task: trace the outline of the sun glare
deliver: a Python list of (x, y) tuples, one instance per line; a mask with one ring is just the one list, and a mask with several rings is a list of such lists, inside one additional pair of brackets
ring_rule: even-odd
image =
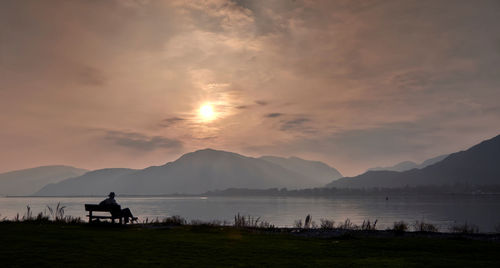
[(200, 115), (204, 120), (209, 121), (214, 119), (215, 117), (215, 113), (213, 109), (212, 105), (208, 104), (204, 104), (206, 105), (201, 106), (199, 110)]

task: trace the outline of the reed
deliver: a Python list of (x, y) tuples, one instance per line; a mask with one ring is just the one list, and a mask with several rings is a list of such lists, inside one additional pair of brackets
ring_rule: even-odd
[[(234, 216), (234, 222), (215, 220), (208, 221), (196, 220), (188, 220), (178, 215), (171, 216), (161, 219), (157, 217), (151, 220), (148, 217), (142, 220), (142, 225), (155, 225), (178, 226), (188, 225), (193, 226), (205, 226), (209, 227), (230, 226), (238, 228), (251, 228), (274, 229), (278, 227), (266, 221), (261, 220), (261, 217), (246, 216), (239, 213)], [(15, 217), (11, 220), (6, 217), (1, 218), (0, 222), (52, 223), (73, 224), (81, 224), (85, 222), (79, 217), (74, 217), (65, 215), (65, 207), (59, 202), (55, 208), (47, 205), (46, 210), (35, 215), (30, 205), (26, 206), (26, 211), (22, 217), (18, 212)], [(302, 218), (294, 221), (293, 228), (300, 229), (346, 230), (376, 231), (378, 220), (364, 220), (361, 225), (357, 225), (348, 218), (343, 222), (337, 224), (332, 220), (321, 218), (319, 226), (312, 220), (312, 216), (308, 214), (303, 222)], [(397, 233), (409, 232), (411, 226), (414, 232), (440, 232), (439, 228), (435, 225), (428, 222), (418, 220), (411, 225), (404, 221), (398, 221), (393, 223), (392, 229), (388, 228), (387, 230), (392, 230)], [(448, 227), (448, 231), (452, 233), (465, 234), (474, 234), (479, 233), (479, 228), (475, 225), (466, 222), (463, 224), (455, 224)], [(495, 232), (500, 233), (500, 223), (495, 226)]]
[(25, 208), (27, 208), (27, 212), (26, 213), (22, 218), (23, 221), (27, 221), (32, 220), (32, 212), (30, 207), (29, 205)]
[(376, 218), (376, 220), (372, 222), (369, 220), (364, 220), (360, 228), (362, 230), (368, 231), (372, 231), (376, 230), (376, 226), (378, 221)]
[(62, 203), (58, 202), (55, 209), (54, 209), (50, 206), (47, 205), (47, 210), (48, 208), (49, 213), (53, 220), (57, 222), (60, 221), (65, 221), (65, 219), (66, 219), (64, 215), (66, 206), (61, 205), (61, 204)]
[(310, 214), (308, 214), (305, 219), (304, 223), (304, 227), (305, 229), (309, 229), (311, 227), (312, 219), (312, 218)]
[(353, 223), (352, 223), (350, 219), (348, 217), (344, 222), (339, 224), (337, 228), (341, 230), (358, 230), (359, 228), (360, 227)]
[(233, 226), (236, 227), (245, 227), (258, 228), (260, 225), (261, 224), (260, 217), (246, 216), (241, 215), (238, 213), (234, 218), (234, 222)]

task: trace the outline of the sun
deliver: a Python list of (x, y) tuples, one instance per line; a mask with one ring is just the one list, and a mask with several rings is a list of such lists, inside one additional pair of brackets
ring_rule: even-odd
[(199, 115), (200, 113), (201, 118), (207, 121), (211, 121), (211, 120), (215, 119), (215, 113), (212, 105), (208, 104), (204, 104), (206, 105), (201, 106), (199, 110)]

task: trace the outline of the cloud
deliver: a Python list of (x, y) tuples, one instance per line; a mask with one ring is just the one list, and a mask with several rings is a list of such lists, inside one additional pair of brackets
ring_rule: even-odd
[(227, 31), (234, 32), (238, 30), (239, 34), (246, 31), (253, 26), (254, 18), (250, 10), (232, 1), (210, 0), (208, 1), (180, 1), (175, 4), (185, 11), (184, 12), (189, 13), (192, 17), (196, 18), (197, 26), (205, 30), (214, 32)]
[(169, 117), (171, 118), (166, 118), (161, 121), (160, 124), (161, 127), (168, 127), (172, 125), (177, 124), (177, 123), (185, 121), (185, 119), (184, 118), (176, 117)]
[(166, 138), (161, 136), (148, 136), (138, 133), (134, 132), (112, 131), (107, 131), (104, 138), (109, 141), (116, 145), (140, 151), (152, 151), (160, 149), (179, 149), (183, 146), (181, 141), (173, 139)]
[[(472, 1), (377, 1), (238, 0), (106, 1), (28, 1), (3, 1), (0, 10), (0, 78), (0, 123), (3, 127), (0, 136), (0, 169), (9, 169), (18, 165), (46, 161), (51, 153), (53, 162), (65, 162), (70, 154), (75, 164), (104, 165), (107, 158), (114, 164), (143, 166), (162, 157), (173, 159), (182, 151), (208, 147), (237, 151), (250, 147), (260, 148), (262, 153), (305, 156), (343, 165), (338, 167), (347, 173), (377, 165), (390, 165), (398, 159), (419, 161), (434, 155), (461, 149), (463, 144), (472, 144), (499, 131), (500, 112), (498, 105), (500, 82), (499, 67), (500, 57), (499, 4), (497, 0)], [(79, 137), (78, 142), (71, 142), (71, 152), (65, 149), (67, 137), (75, 137), (70, 129), (104, 127), (99, 135), (108, 137), (102, 147), (94, 148), (95, 137)], [(217, 119), (209, 122), (199, 120), (198, 108), (205, 103), (211, 103), (218, 114)], [(116, 146), (144, 151), (140, 159), (134, 154), (119, 154)], [(97, 150), (101, 158), (97, 160), (92, 150)], [(115, 129), (128, 131), (106, 132)]]
[(283, 115), (282, 113), (268, 113), (270, 114), (266, 114), (265, 117), (270, 118), (274, 118), (279, 117)]
[(89, 66), (85, 66), (77, 74), (79, 82), (85, 85), (96, 86), (101, 86), (106, 84), (107, 80), (107, 79), (103, 72), (95, 68)]
[(398, 155), (404, 153), (420, 152), (430, 148), (431, 145), (422, 141), (427, 139), (432, 140), (437, 140), (436, 133), (434, 127), (413, 123), (392, 123), (376, 127), (363, 129), (343, 131), (332, 135), (327, 138), (330, 145), (332, 145), (334, 150), (355, 158), (359, 159), (377, 157), (381, 154), (386, 156)]
[(283, 121), (280, 127), (280, 130), (285, 131), (304, 131), (308, 130), (308, 131), (312, 130), (310, 128), (305, 126), (305, 124), (311, 121), (309, 118), (308, 118), (301, 117), (297, 118), (290, 120)]

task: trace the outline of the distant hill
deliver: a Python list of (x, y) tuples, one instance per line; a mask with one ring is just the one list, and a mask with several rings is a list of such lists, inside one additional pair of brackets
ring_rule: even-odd
[(367, 171), (379, 171), (383, 170), (388, 171), (405, 171), (410, 170), (415, 168), (420, 169), (438, 162), (442, 160), (448, 156), (448, 154), (444, 154), (446, 155), (442, 155), (428, 159), (424, 161), (420, 164), (410, 161), (404, 161), (397, 164), (393, 166), (385, 167), (377, 167), (368, 169)]
[(29, 195), (39, 190), (44, 186), (50, 183), (56, 183), (68, 178), (79, 176), (89, 171), (69, 166), (55, 165), (53, 166), (44, 166), (8, 172), (0, 174), (0, 195), (11, 195), (15, 196), (24, 195)]
[(386, 167), (378, 167), (370, 168), (366, 171), (400, 171), (398, 172), (402, 171), (411, 170), (409, 169), (417, 168), (418, 164), (414, 162), (410, 161), (404, 161), (395, 165)]
[(95, 195), (102, 195), (110, 192), (115, 191), (117, 182), (121, 177), (137, 171), (138, 170), (123, 168), (109, 168), (107, 169), (102, 169), (89, 172), (77, 177), (71, 178), (55, 183), (51, 183), (40, 189), (35, 195), (56, 196)]
[[(93, 171), (79, 177), (66, 180), (59, 183), (48, 185), (36, 193), (36, 195), (102, 195), (112, 191), (122, 194), (145, 194), (143, 195), (182, 193), (193, 194), (228, 188), (243, 188), (264, 189), (276, 187), (301, 188), (322, 185), (323, 177), (317, 179), (313, 177), (317, 174), (324, 174), (329, 170), (333, 176), (331, 180), (335, 178), (336, 173), (317, 162), (293, 159), (302, 165), (304, 169), (310, 170), (313, 176), (309, 176), (306, 172), (296, 172), (287, 161), (283, 161), (282, 165), (269, 160), (248, 157), (235, 153), (208, 149), (185, 154), (175, 161), (161, 166), (155, 166), (140, 170), (120, 169), (110, 169)], [(307, 167), (308, 162), (312, 167)]]
[(467, 150), (451, 154), (441, 161), (421, 169), (412, 169), (404, 172), (390, 171), (369, 171), (363, 174), (353, 177), (345, 177), (327, 184), (327, 187), (348, 188), (354, 188), (385, 187), (392, 188), (408, 186), (429, 185), (447, 185), (460, 183), (474, 185), (487, 185), (500, 184), (500, 135), (488, 140), (484, 141), (474, 146)]
[(316, 186), (321, 186), (329, 182), (333, 179), (337, 179), (342, 177), (341, 173), (337, 169), (333, 168), (322, 162), (316, 161), (305, 160), (297, 157), (292, 157), (286, 158), (271, 156), (263, 156), (259, 158), (267, 161), (281, 166), (286, 169), (290, 170), (303, 176), (309, 179), (312, 183), (313, 181), (319, 185)]

